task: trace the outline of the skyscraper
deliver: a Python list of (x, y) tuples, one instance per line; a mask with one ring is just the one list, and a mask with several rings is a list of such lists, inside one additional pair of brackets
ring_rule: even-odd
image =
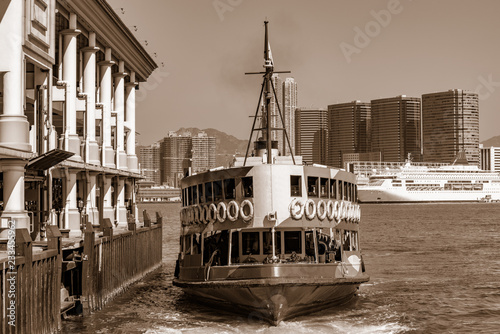
[[(283, 101), (282, 86), (282, 81), (278, 74), (273, 74), (272, 79), (272, 83), (273, 83), (276, 94), (271, 100), (270, 106), (271, 118), (271, 127), (276, 128), (283, 128), (283, 124), (281, 120), (280, 114), (278, 108), (278, 104), (281, 111), (283, 112), (282, 101)], [(278, 148), (280, 153), (282, 154), (284, 146), (283, 147), (282, 132), (283, 131), (277, 130), (272, 131), (272, 135), (271, 139), (274, 141), (278, 141)]]
[(138, 155), (138, 159), (140, 166), (141, 173), (145, 176), (147, 181), (152, 181), (155, 185), (159, 185), (161, 182), (161, 177), (160, 172), (161, 168), (160, 161), (160, 142), (153, 144), (149, 146), (137, 146)]
[(403, 95), (395, 97), (371, 100), (371, 106), (372, 152), (381, 152), (383, 161), (390, 162), (404, 162), (410, 152), (414, 161), (421, 161), (421, 98), (409, 97)]
[(327, 111), (324, 109), (296, 109), (295, 114), (295, 146), (296, 154), (302, 156), (303, 161), (310, 164), (314, 163), (323, 164), (327, 164)]
[(479, 105), (477, 93), (469, 92), (458, 89), (442, 92), (432, 93), (422, 95), (422, 107), (423, 151), (425, 161), (452, 163), (460, 152), (465, 152), (466, 158), (470, 164), (479, 165), (480, 160), (479, 137)]
[(370, 122), (371, 108), (369, 103), (358, 101), (353, 101), (348, 103), (336, 104), (328, 106), (328, 165), (340, 168), (344, 168), (343, 163), (343, 154), (356, 153), (366, 153), (370, 151)]
[[(295, 111), (297, 107), (298, 103), (297, 88), (297, 84), (293, 78), (286, 78), (283, 84), (283, 116), (285, 120), (285, 128), (288, 134), (288, 138), (292, 149), (292, 153), (295, 154)], [(281, 153), (283, 155), (290, 155), (290, 149), (287, 142), (284, 131), (282, 140), (284, 149)]]
[(205, 171), (210, 169), (216, 167), (216, 137), (209, 137), (205, 132), (201, 132), (196, 136), (192, 137), (192, 172), (197, 173)]

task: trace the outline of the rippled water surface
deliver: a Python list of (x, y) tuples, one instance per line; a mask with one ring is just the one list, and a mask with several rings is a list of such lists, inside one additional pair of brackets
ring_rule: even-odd
[(141, 209), (162, 212), (167, 221), (164, 225), (163, 267), (129, 289), (106, 306), (103, 310), (86, 317), (73, 317), (63, 322), (63, 333), (317, 333), (498, 333), (500, 329), (500, 204), (457, 204), (422, 204), (362, 205), (361, 245), (367, 270), (371, 277), (370, 282), (361, 286), (359, 296), (347, 304), (310, 315), (283, 322), (276, 328), (258, 320), (220, 311), (190, 302), (179, 289), (171, 285), (178, 246), (179, 222), (179, 204), (144, 204)]

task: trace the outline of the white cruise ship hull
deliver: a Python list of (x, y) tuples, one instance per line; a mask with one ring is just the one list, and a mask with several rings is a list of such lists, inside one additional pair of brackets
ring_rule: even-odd
[(363, 203), (388, 203), (397, 202), (401, 203), (410, 202), (451, 202), (482, 201), (486, 199), (493, 201), (500, 201), (500, 190), (490, 191), (469, 191), (465, 190), (461, 191), (448, 190), (430, 191), (409, 191), (405, 189), (401, 189), (376, 187), (372, 187), (368, 186), (364, 187), (358, 187), (358, 200)]

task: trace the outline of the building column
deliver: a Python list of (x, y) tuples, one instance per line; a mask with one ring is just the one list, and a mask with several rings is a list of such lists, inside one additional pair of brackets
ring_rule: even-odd
[(117, 194), (117, 211), (116, 215), (119, 228), (120, 227), (127, 227), (127, 209), (125, 203), (125, 178), (123, 177), (117, 177), (117, 184), (118, 186), (116, 190)]
[(69, 29), (61, 31), (63, 38), (63, 50), (62, 73), (62, 80), (66, 87), (65, 106), (65, 130), (63, 136), (64, 150), (75, 153), (76, 154), (69, 159), (77, 160), (81, 160), (80, 151), (80, 140), (77, 134), (76, 109), (76, 85), (77, 63), (77, 40), (76, 36), (82, 32), (76, 29), (77, 27), (77, 15), (70, 12)]
[(127, 163), (129, 171), (139, 173), (138, 162), (135, 150), (135, 136), (136, 126), (135, 122), (136, 116), (135, 93), (135, 88), (138, 84), (135, 80), (135, 72), (132, 71), (130, 74), (130, 82), (126, 84), (126, 124), (129, 129), (129, 132), (127, 138), (126, 152), (127, 156)]
[[(25, 166), (26, 162), (21, 160), (2, 160), (3, 184), (3, 203), (4, 209), (1, 215), (1, 219), (13, 220), (15, 223), (15, 228), (27, 228), (29, 231), (30, 223), (30, 219), (25, 210), (25, 191), (24, 182)], [(1, 230), (0, 237), (7, 237), (7, 230)]]
[(115, 222), (115, 214), (113, 206), (112, 196), (113, 194), (112, 183), (113, 175), (104, 175), (103, 178), (103, 204), (102, 209), (103, 207), (102, 217), (105, 218), (109, 218), (114, 225)]
[(102, 126), (102, 165), (108, 167), (115, 168), (114, 157), (114, 152), (111, 140), (111, 103), (112, 81), (111, 67), (114, 63), (111, 59), (111, 48), (106, 48), (105, 53), (105, 60), (99, 63), (101, 76), (100, 81), (100, 102), (103, 106), (101, 128)]
[(65, 167), (64, 172), (65, 176), (64, 181), (63, 193), (65, 197), (63, 212), (63, 230), (67, 230), (69, 233), (69, 237), (81, 237), (82, 233), (80, 225), (80, 214), (77, 207), (77, 176), (78, 170), (71, 170)]
[(99, 213), (97, 207), (96, 193), (97, 185), (97, 172), (92, 172), (86, 171), (87, 192), (86, 205), (85, 207), (89, 222), (95, 225), (99, 225)]
[(83, 66), (84, 70), (83, 79), (83, 93), (87, 94), (86, 131), (86, 140), (85, 144), (86, 148), (85, 162), (97, 165), (100, 165), (99, 150), (98, 144), (95, 137), (96, 97), (96, 89), (95, 85), (96, 81), (96, 53), (99, 49), (96, 45), (96, 34), (93, 32), (89, 32), (89, 46), (82, 49), (83, 55)]
[(124, 78), (127, 74), (124, 69), (124, 61), (120, 60), (119, 63), (119, 68), (118, 72), (113, 74), (115, 82), (114, 106), (114, 110), (117, 114), (116, 123), (117, 149), (116, 168), (124, 170), (128, 170), (127, 160), (127, 156), (124, 149), (124, 120), (125, 116), (124, 114), (125, 110), (124, 105)]

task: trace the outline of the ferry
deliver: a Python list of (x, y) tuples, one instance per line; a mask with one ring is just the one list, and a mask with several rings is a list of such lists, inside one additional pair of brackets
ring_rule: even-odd
[(481, 170), (477, 166), (465, 164), (454, 164), (436, 167), (414, 166), (409, 158), (404, 166), (398, 169), (390, 169), (370, 177), (367, 185), (359, 187), (359, 201), (365, 203), (422, 202), (461, 202), (480, 201), (493, 202), (500, 201), (500, 174), (490, 171)]
[[(274, 89), (271, 79), (274, 68), (268, 41), (267, 22), (265, 22), (265, 72), (258, 72), (264, 79), (245, 157), (238, 157), (231, 168), (218, 168), (181, 179), (180, 248), (173, 283), (196, 300), (267, 321), (275, 325), (286, 319), (317, 311), (349, 301), (355, 296), (361, 284), (369, 280), (362, 257), (360, 242), (360, 208), (357, 202), (356, 175), (345, 171), (320, 165), (304, 165), (300, 156), (279, 156), (277, 142), (272, 140), (271, 116), (268, 112)], [(260, 134), (254, 144), (253, 154), (249, 157), (249, 148), (254, 132)], [(254, 128), (258, 117), (262, 125), (258, 128)], [(266, 100), (260, 113), (262, 96)]]

